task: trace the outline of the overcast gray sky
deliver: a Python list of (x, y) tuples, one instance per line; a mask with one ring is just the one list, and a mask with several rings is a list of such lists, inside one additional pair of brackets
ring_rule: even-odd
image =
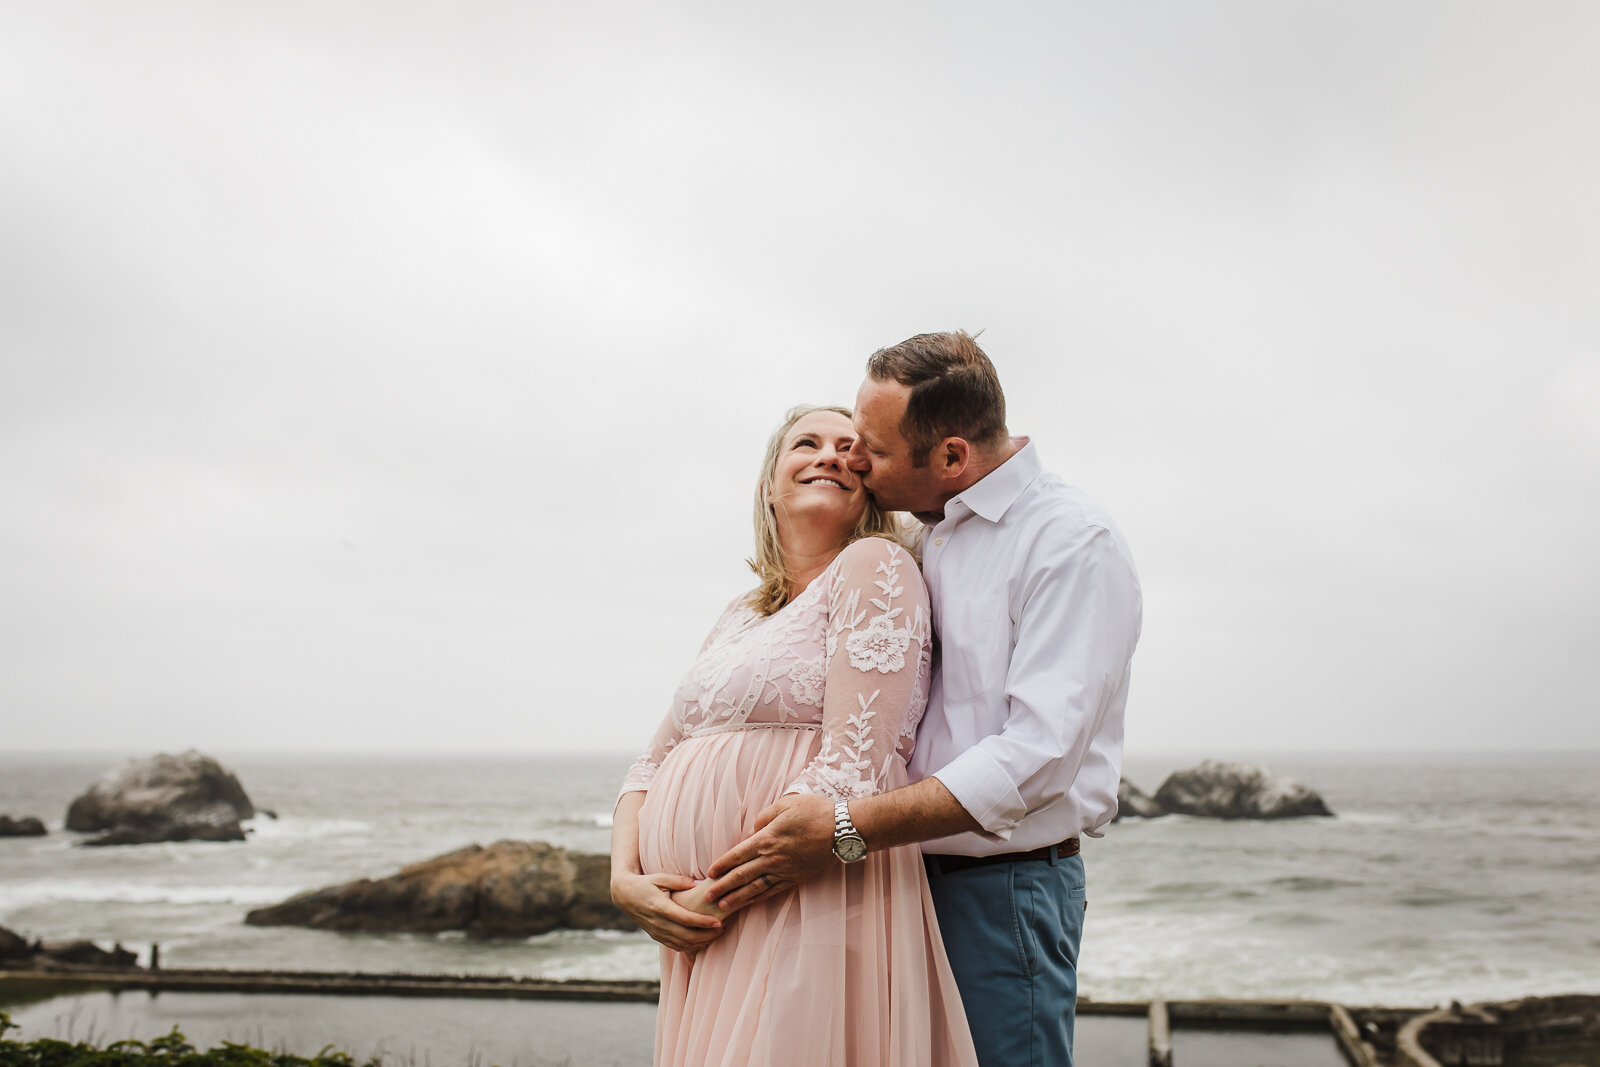
[(1147, 613), (1128, 712), (1128, 750), (1600, 748), (1600, 63), (1600, 7), (1590, 3), (1262, 3), (838, 4), (6, 4), (0, 15), (0, 740), (7, 749), (631, 749), (643, 743), (718, 608), (748, 583), (749, 497), (764, 436), (793, 402), (850, 402), (870, 351), (926, 329), (979, 328), (1007, 389), (1013, 427), (1120, 519), (1143, 573)]

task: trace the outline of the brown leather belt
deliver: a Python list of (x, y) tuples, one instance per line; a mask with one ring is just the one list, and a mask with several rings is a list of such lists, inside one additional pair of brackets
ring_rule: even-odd
[(978, 856), (925, 854), (924, 859), (937, 866), (937, 873), (950, 873), (970, 868), (1011, 862), (1035, 860), (1049, 860), (1052, 856), (1063, 859), (1077, 855), (1081, 849), (1079, 837), (1073, 837), (1054, 845), (1046, 846), (1026, 852)]

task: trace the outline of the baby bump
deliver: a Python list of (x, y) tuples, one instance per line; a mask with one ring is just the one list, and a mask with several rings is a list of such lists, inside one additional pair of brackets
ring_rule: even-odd
[(675, 747), (664, 760), (650, 786), (640, 813), (640, 860), (645, 873), (676, 873), (702, 879), (712, 861), (753, 832), (756, 816), (783, 793), (815, 755), (820, 746), (821, 733), (816, 727), (796, 728), (765, 726), (716, 732), (688, 738)]

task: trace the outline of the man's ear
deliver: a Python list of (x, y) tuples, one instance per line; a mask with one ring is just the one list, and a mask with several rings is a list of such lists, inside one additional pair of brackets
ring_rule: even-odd
[(965, 439), (958, 437), (948, 437), (935, 446), (933, 460), (941, 477), (949, 479), (960, 478), (964, 473), (971, 459), (971, 446)]

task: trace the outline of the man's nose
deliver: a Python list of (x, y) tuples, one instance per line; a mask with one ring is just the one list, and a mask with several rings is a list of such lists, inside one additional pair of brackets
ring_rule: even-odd
[(852, 446), (845, 455), (846, 464), (851, 471), (864, 472), (871, 470), (871, 465), (864, 448), (858, 440)]

